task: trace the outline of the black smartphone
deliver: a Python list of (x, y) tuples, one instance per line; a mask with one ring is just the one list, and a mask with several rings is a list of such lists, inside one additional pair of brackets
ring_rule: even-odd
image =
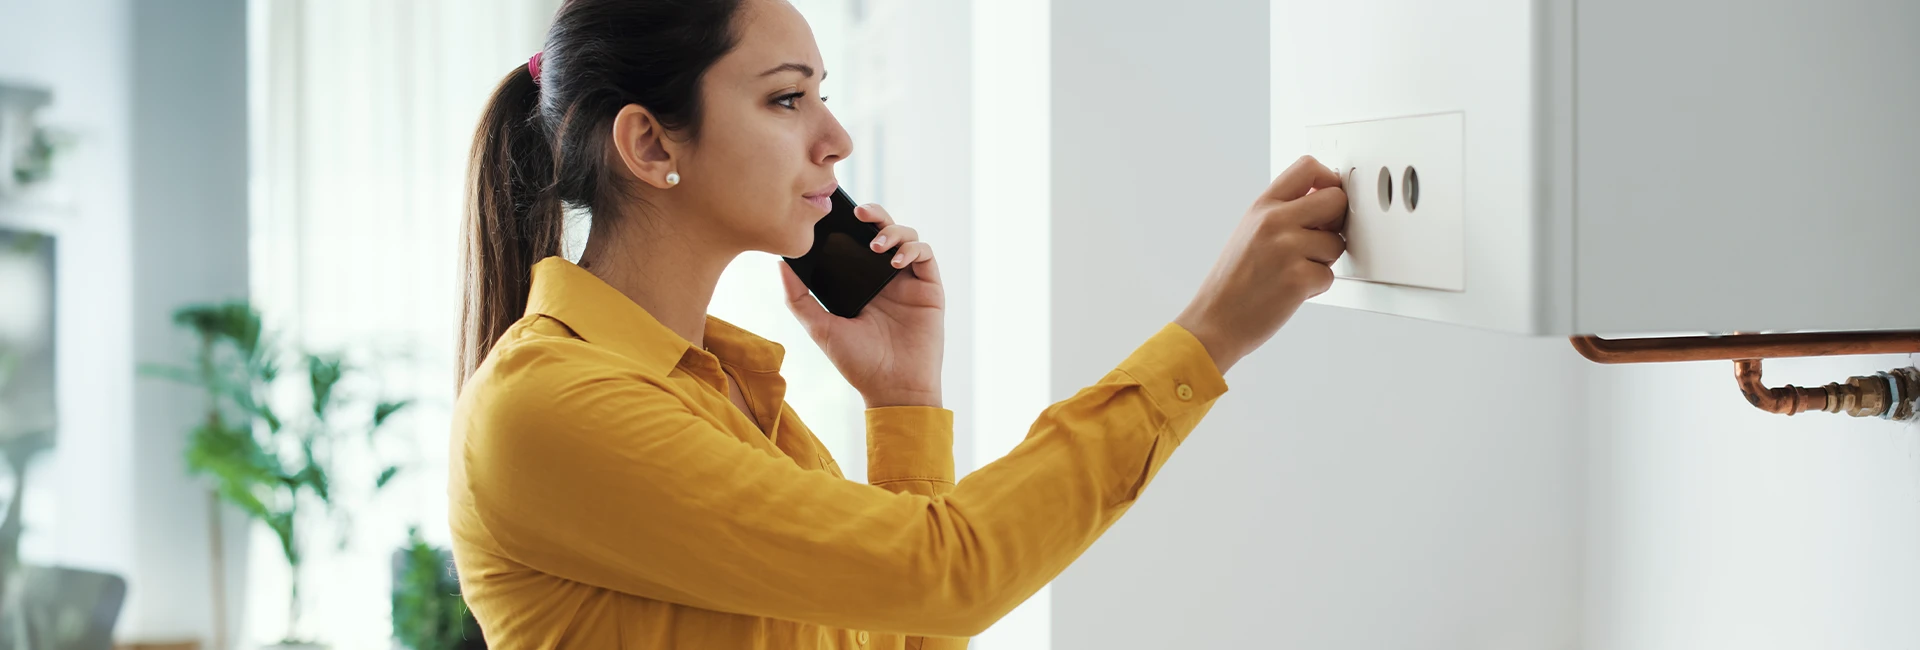
[(872, 251), (871, 242), (879, 232), (879, 226), (858, 219), (854, 212), (857, 205), (842, 188), (832, 193), (832, 211), (815, 224), (815, 242), (806, 254), (798, 258), (783, 258), (828, 312), (844, 318), (853, 318), (901, 271), (890, 262), (898, 249), (897, 245), (884, 252)]

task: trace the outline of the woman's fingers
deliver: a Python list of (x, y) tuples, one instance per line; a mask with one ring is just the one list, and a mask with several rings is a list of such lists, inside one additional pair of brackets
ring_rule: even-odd
[(915, 241), (903, 245), (892, 261), (892, 265), (896, 268), (907, 268), (910, 264), (916, 277), (933, 282), (939, 283), (939, 274), (932, 247), (929, 243)]
[(898, 252), (893, 257), (891, 261), (892, 265), (897, 268), (904, 268), (909, 265), (922, 260), (929, 260), (933, 258), (933, 252), (931, 246), (924, 242), (911, 242), (901, 246)]
[(885, 251), (893, 247), (917, 241), (919, 237), (916, 230), (907, 226), (895, 224), (884, 227), (870, 244), (873, 251), (880, 252)]
[(860, 220), (878, 225), (882, 228), (870, 245), (871, 250), (882, 252), (898, 247), (890, 263), (896, 268), (910, 268), (917, 278), (939, 283), (939, 273), (931, 245), (920, 241), (918, 231), (907, 226), (897, 224), (885, 209), (877, 204), (864, 204), (856, 208), (855, 215)]
[(1345, 240), (1337, 233), (1313, 230), (1302, 230), (1299, 234), (1302, 252), (1308, 259), (1321, 264), (1332, 265), (1346, 250)]
[(857, 219), (878, 225), (883, 229), (894, 224), (893, 218), (885, 209), (877, 204), (870, 203), (857, 206), (854, 213)]
[(1322, 164), (1311, 156), (1303, 156), (1275, 178), (1264, 195), (1264, 198), (1280, 201), (1292, 201), (1307, 195), (1314, 190), (1340, 186), (1342, 179), (1338, 173)]

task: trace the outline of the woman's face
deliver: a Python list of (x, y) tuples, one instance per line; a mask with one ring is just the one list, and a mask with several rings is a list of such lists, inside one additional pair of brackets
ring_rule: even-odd
[(682, 144), (674, 162), (684, 181), (670, 191), (675, 204), (704, 222), (699, 230), (720, 245), (798, 258), (813, 244), (813, 225), (830, 211), (832, 190), (837, 187), (834, 164), (851, 154), (851, 137), (826, 107), (818, 91), (826, 72), (808, 23), (786, 0), (746, 0), (737, 19), (738, 45), (710, 68), (701, 82), (702, 122), (697, 140)]

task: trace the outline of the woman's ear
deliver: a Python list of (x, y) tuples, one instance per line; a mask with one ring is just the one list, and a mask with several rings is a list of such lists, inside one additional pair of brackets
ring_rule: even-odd
[(620, 160), (627, 171), (634, 177), (657, 188), (666, 189), (674, 185), (667, 177), (678, 170), (676, 156), (680, 143), (672, 141), (660, 124), (648, 110), (636, 104), (629, 104), (621, 109), (613, 122), (613, 139)]

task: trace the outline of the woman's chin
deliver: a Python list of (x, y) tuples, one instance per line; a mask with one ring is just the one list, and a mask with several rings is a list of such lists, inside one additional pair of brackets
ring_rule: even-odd
[(803, 256), (811, 250), (814, 238), (812, 228), (810, 227), (799, 236), (791, 238), (782, 246), (777, 254), (790, 258), (797, 258)]
[(764, 243), (768, 246), (765, 250), (784, 257), (793, 258), (801, 257), (811, 250), (815, 237), (815, 228), (821, 217), (808, 214), (803, 217), (797, 216), (784, 231), (778, 232), (779, 238)]

